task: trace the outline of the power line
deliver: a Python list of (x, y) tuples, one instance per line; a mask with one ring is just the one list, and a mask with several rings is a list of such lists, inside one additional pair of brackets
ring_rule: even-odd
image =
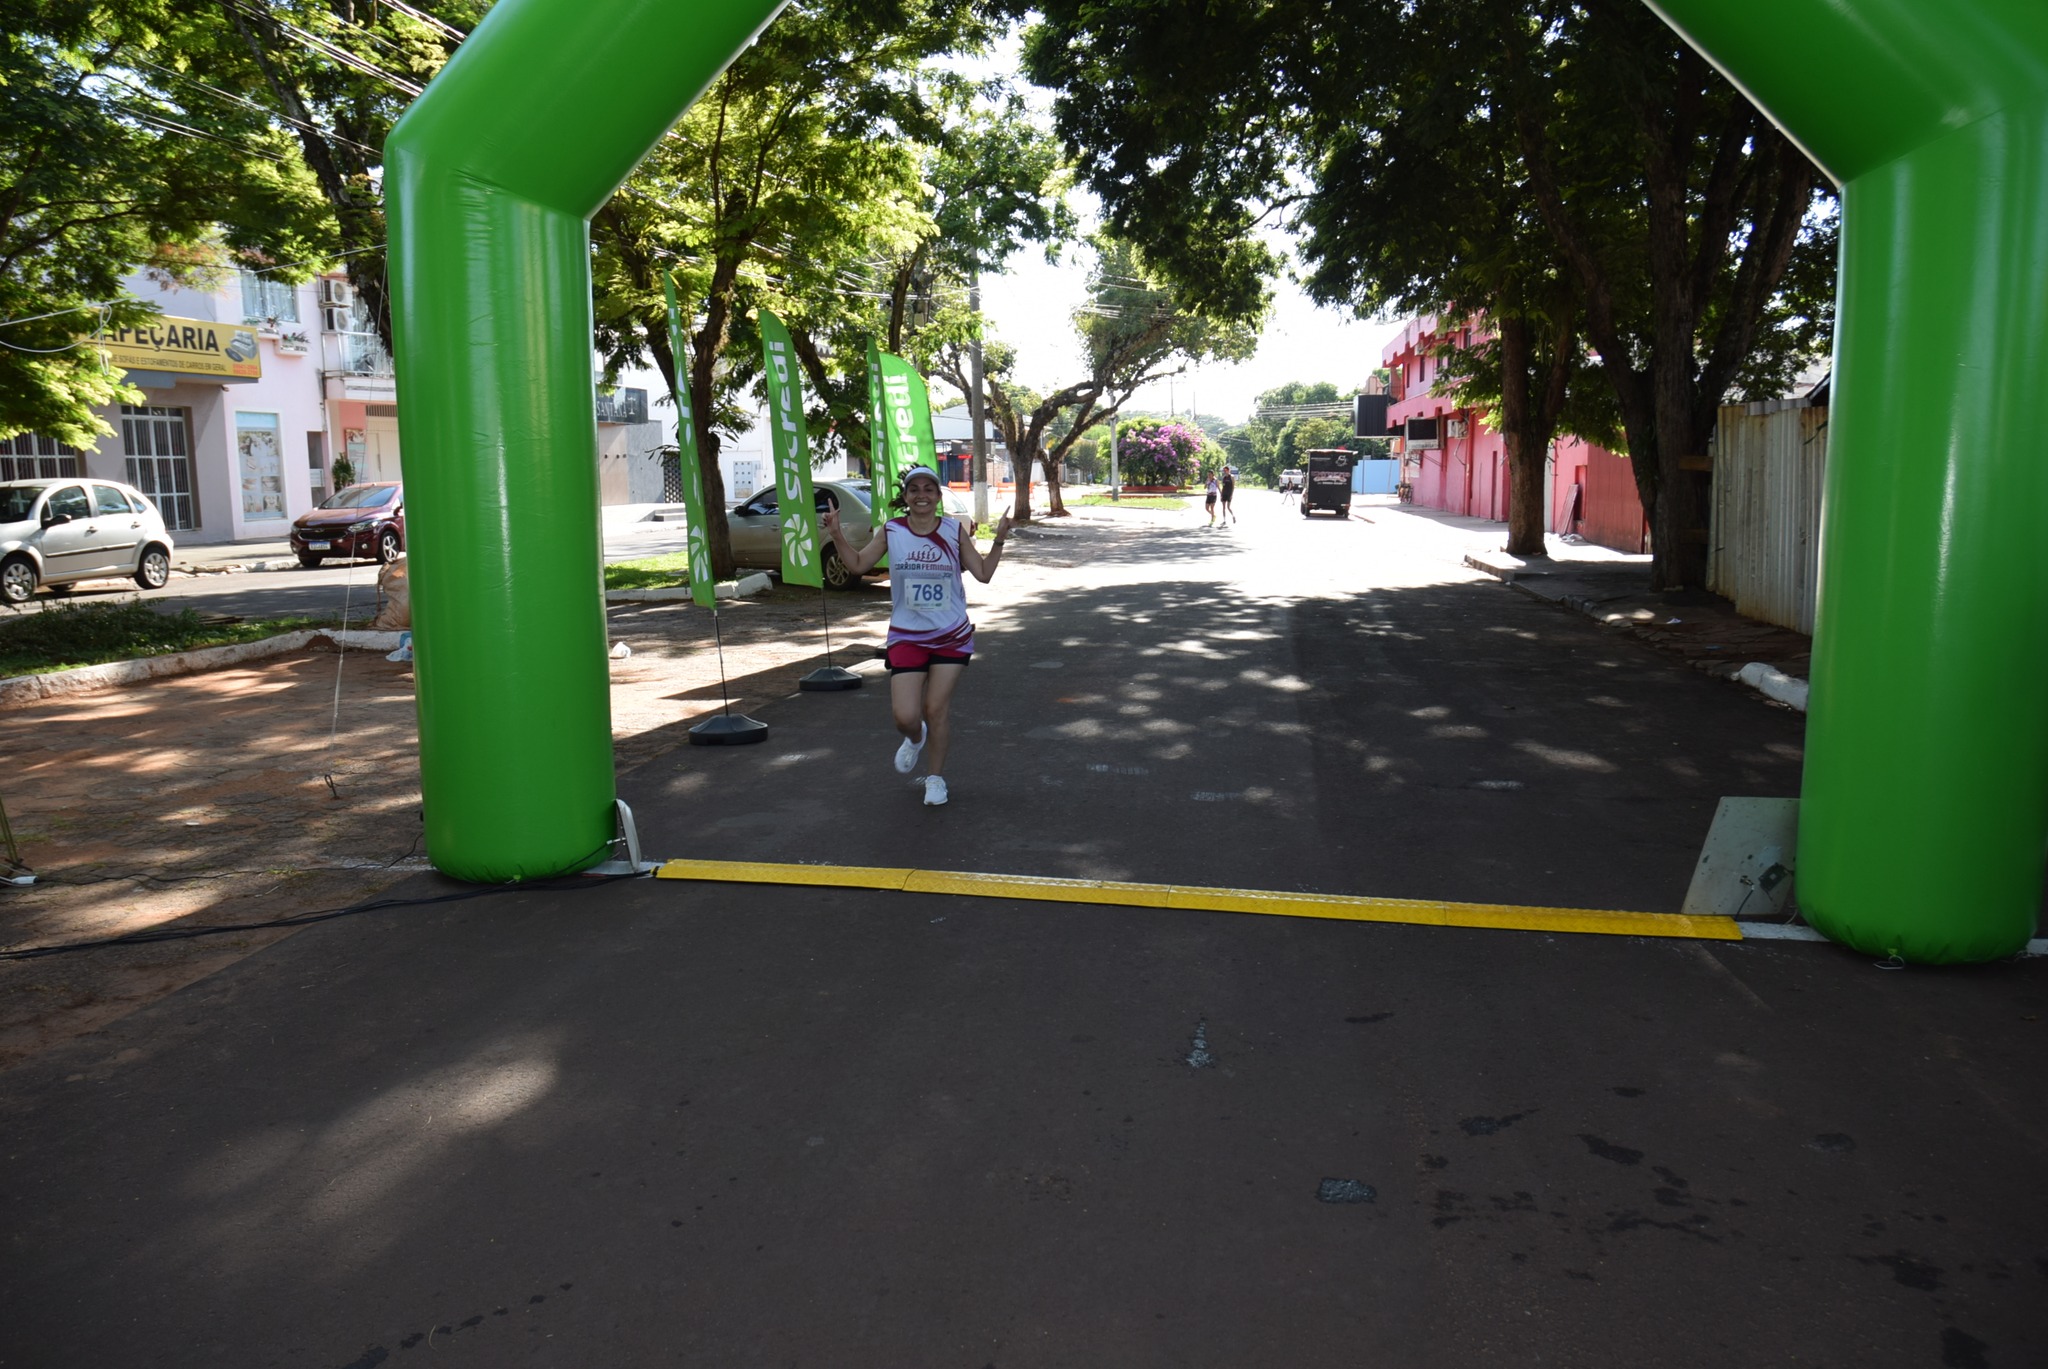
[(161, 117), (133, 111), (125, 111), (121, 117), (128, 118), (145, 127), (172, 134), (231, 148), (249, 156), (286, 164), (290, 160), (273, 152), (265, 151), (237, 139), (192, 128)]
[(387, 8), (406, 15), (426, 25), (459, 42), (468, 36), (467, 32), (455, 27), (400, 0), (375, 0)]
[(373, 63), (279, 17), (273, 12), (249, 0), (222, 0), (223, 6), (245, 17), (276, 25), (279, 30), (314, 52), (344, 65), (361, 74), (380, 80), (415, 99), (421, 94), (422, 88), (384, 70)]
[(140, 58), (140, 64), (175, 78), (211, 95), (297, 128), (314, 133), (323, 138), (349, 146), (372, 157), (381, 159), (381, 151), (322, 128), (317, 124), (297, 119), (246, 98), (218, 88), (186, 73)]

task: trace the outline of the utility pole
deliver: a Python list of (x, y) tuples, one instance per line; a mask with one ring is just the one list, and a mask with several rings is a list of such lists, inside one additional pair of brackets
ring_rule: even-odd
[(975, 319), (976, 333), (970, 348), (970, 392), (968, 398), (971, 422), (973, 511), (977, 524), (986, 524), (989, 518), (988, 495), (988, 452), (985, 425), (983, 351), (980, 337), (979, 292), (978, 266), (970, 276), (969, 308)]

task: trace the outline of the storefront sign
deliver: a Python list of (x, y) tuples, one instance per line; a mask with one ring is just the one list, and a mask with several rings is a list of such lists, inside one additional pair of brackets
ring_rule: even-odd
[(249, 327), (165, 316), (134, 328), (113, 329), (96, 340), (112, 364), (127, 370), (157, 371), (235, 380), (259, 380), (262, 373), (256, 330)]

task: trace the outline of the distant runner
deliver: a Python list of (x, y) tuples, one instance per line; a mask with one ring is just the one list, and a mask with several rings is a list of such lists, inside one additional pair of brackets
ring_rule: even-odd
[(1219, 497), (1220, 487), (1216, 476), (1212, 474), (1207, 478), (1205, 490), (1206, 495), (1205, 504), (1210, 526), (1214, 526), (1216, 522), (1217, 510), (1217, 502)]
[(1236, 520), (1232, 503), (1236, 486), (1236, 480), (1233, 467), (1227, 464), (1223, 468), (1220, 484), (1221, 511), (1223, 520), (1234, 523)]
[(941, 488), (934, 472), (915, 465), (904, 471), (893, 506), (907, 512), (886, 522), (866, 547), (856, 551), (845, 537), (834, 508), (821, 513), (821, 524), (844, 564), (857, 578), (873, 568), (886, 550), (890, 560), (892, 613), (886, 644), (894, 722), (903, 739), (893, 761), (897, 772), (908, 775), (916, 769), (921, 754), (929, 747), (923, 801), (928, 806), (944, 805), (949, 796), (942, 772), (950, 740), (950, 699), (974, 651), (973, 627), (965, 606), (963, 570), (988, 584), (999, 562), (1011, 518), (1006, 512), (997, 525), (992, 546), (984, 557), (960, 520), (939, 513)]

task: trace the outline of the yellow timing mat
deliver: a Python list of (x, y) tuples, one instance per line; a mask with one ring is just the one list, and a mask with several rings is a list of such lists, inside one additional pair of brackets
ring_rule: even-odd
[(1742, 941), (1739, 924), (1727, 917), (1432, 901), (1093, 880), (916, 870), (907, 868), (818, 865), (678, 859), (664, 862), (654, 873), (660, 879), (856, 888), (985, 897), (1438, 926)]

